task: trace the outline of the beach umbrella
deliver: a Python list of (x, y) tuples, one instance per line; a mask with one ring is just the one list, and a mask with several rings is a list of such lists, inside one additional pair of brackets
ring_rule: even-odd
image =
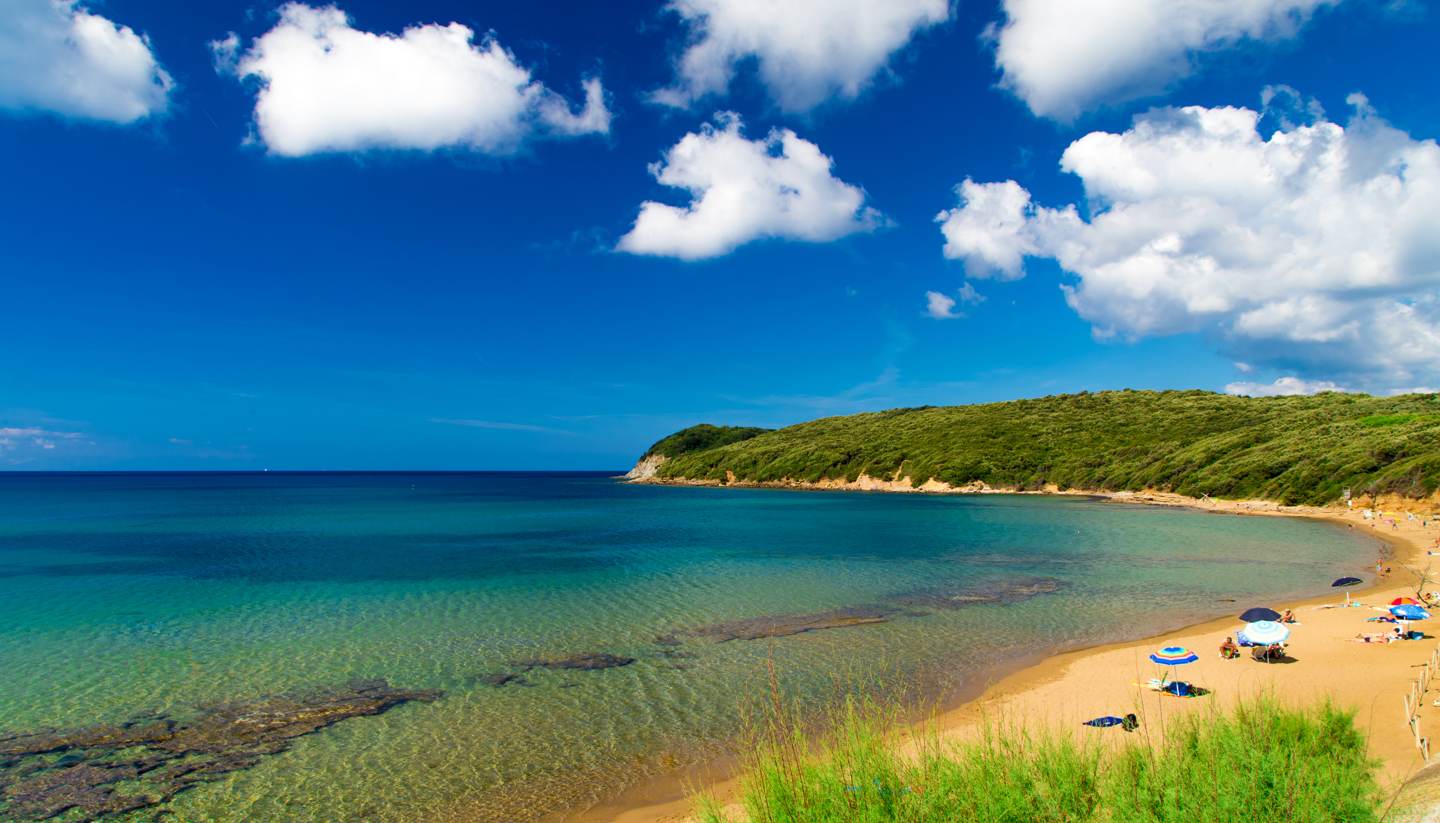
[(1260, 621), (1277, 621), (1281, 618), (1281, 614), (1275, 610), (1263, 607), (1256, 607), (1247, 610), (1240, 615), (1240, 621), (1247, 623), (1252, 623)]
[(1252, 622), (1239, 632), (1241, 638), (1252, 645), (1259, 646), (1270, 646), (1285, 642), (1290, 637), (1290, 629), (1280, 623), (1269, 620)]
[(1403, 620), (1414, 621), (1424, 620), (1430, 617), (1429, 613), (1425, 609), (1412, 605), (1399, 605), (1390, 607), (1389, 611), (1394, 616)]
[(1393, 606), (1409, 605), (1414, 606), (1419, 606), (1423, 604), (1413, 598), (1403, 597), (1398, 597), (1391, 601), (1390, 605)]
[(1199, 659), (1198, 655), (1183, 647), (1174, 646), (1163, 648), (1151, 654), (1150, 659), (1157, 664), (1169, 666), (1183, 665), (1195, 662)]
[(1345, 587), (1357, 585), (1364, 583), (1362, 579), (1355, 577), (1343, 577), (1336, 580), (1332, 583), (1332, 587)]

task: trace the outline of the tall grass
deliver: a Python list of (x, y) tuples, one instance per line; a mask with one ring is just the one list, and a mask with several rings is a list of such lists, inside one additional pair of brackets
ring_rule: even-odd
[[(945, 742), (927, 733), (902, 752), (890, 716), (862, 703), (850, 702), (821, 749), (808, 748), (802, 732), (771, 727), (772, 735), (754, 748), (741, 784), (742, 817), (730, 818), (713, 799), (702, 799), (699, 810), (703, 823), (845, 823), (984, 821), (1027, 823), (1031, 821), (1215, 821), (1378, 821), (1381, 797), (1372, 762), (1350, 714), (1329, 705), (1294, 709), (1267, 697), (1244, 704), (1230, 712), (1196, 713), (1171, 721), (1162, 744), (1138, 734), (1113, 748), (1067, 736), (1033, 735), (994, 724), (971, 742)], [(1118, 728), (1084, 734), (1124, 735)]]

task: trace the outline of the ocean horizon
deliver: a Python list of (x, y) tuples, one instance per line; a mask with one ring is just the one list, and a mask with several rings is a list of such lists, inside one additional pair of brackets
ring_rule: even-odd
[[(126, 785), (124, 795), (149, 798), (118, 820), (534, 820), (610, 801), (626, 790), (727, 756), (767, 689), (770, 666), (787, 703), (816, 718), (858, 689), (903, 700), (911, 707), (946, 704), (981, 687), (998, 671), (1055, 651), (1147, 636), (1251, 605), (1324, 592), (1333, 578), (1365, 571), (1380, 546), (1374, 537), (1303, 519), (1227, 517), (1189, 509), (1105, 503), (1079, 497), (902, 495), (632, 485), (605, 471), (171, 472), (0, 473), (0, 671), (25, 673), (0, 680), (0, 740), (57, 728), (68, 746), (7, 760), (7, 778), (62, 757), (94, 757), (107, 768), (131, 767), (148, 757), (172, 758)], [(258, 747), (221, 724), (246, 711), (306, 710), (374, 700), (376, 708)], [(162, 747), (98, 751), (81, 743), (103, 730), (145, 728), (204, 729), (215, 750), (176, 759)], [(188, 768), (204, 776), (190, 782), (160, 779)]]

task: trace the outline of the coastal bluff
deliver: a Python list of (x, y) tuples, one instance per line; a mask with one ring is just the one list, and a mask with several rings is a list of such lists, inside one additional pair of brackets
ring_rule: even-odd
[(987, 404), (918, 407), (825, 418), (777, 429), (700, 424), (664, 437), (643, 454), (625, 478), (639, 483), (950, 493), (1009, 491), (1166, 492), (1196, 498), (1264, 499), (1287, 505), (1326, 505), (1343, 501), (1346, 494), (1420, 499), (1435, 498), (1440, 487), (1440, 394), (1415, 394), (1387, 397), (1343, 393), (1255, 398), (1200, 391), (1123, 391), (1071, 394)]

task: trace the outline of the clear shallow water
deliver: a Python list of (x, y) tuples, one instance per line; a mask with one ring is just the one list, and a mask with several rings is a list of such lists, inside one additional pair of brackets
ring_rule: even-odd
[[(766, 657), (772, 654), (787, 694), (817, 709), (836, 696), (836, 685), (883, 675), (939, 700), (973, 686), (983, 667), (1039, 651), (1121, 639), (1203, 618), (1282, 596), (1318, 593), (1335, 577), (1363, 570), (1376, 551), (1372, 539), (1317, 523), (1034, 496), (951, 497), (626, 486), (597, 475), (394, 474), (360, 475), (175, 475), (0, 475), (0, 733), (90, 724), (380, 677), (399, 687), (444, 689), (443, 699), (340, 722), (249, 768), (176, 796), (159, 818), (188, 821), (523, 820), (610, 797), (628, 785), (712, 755), (736, 732), (745, 697), (764, 692)], [(684, 639), (678, 648), (656, 644), (657, 636), (722, 621), (899, 602), (905, 595), (997, 590), (1039, 577), (1059, 581), (1061, 590), (1013, 602), (895, 614), (888, 622), (763, 640)], [(526, 685), (491, 686), (479, 679), (519, 658), (599, 651), (636, 658), (635, 664), (601, 671), (532, 671)]]

